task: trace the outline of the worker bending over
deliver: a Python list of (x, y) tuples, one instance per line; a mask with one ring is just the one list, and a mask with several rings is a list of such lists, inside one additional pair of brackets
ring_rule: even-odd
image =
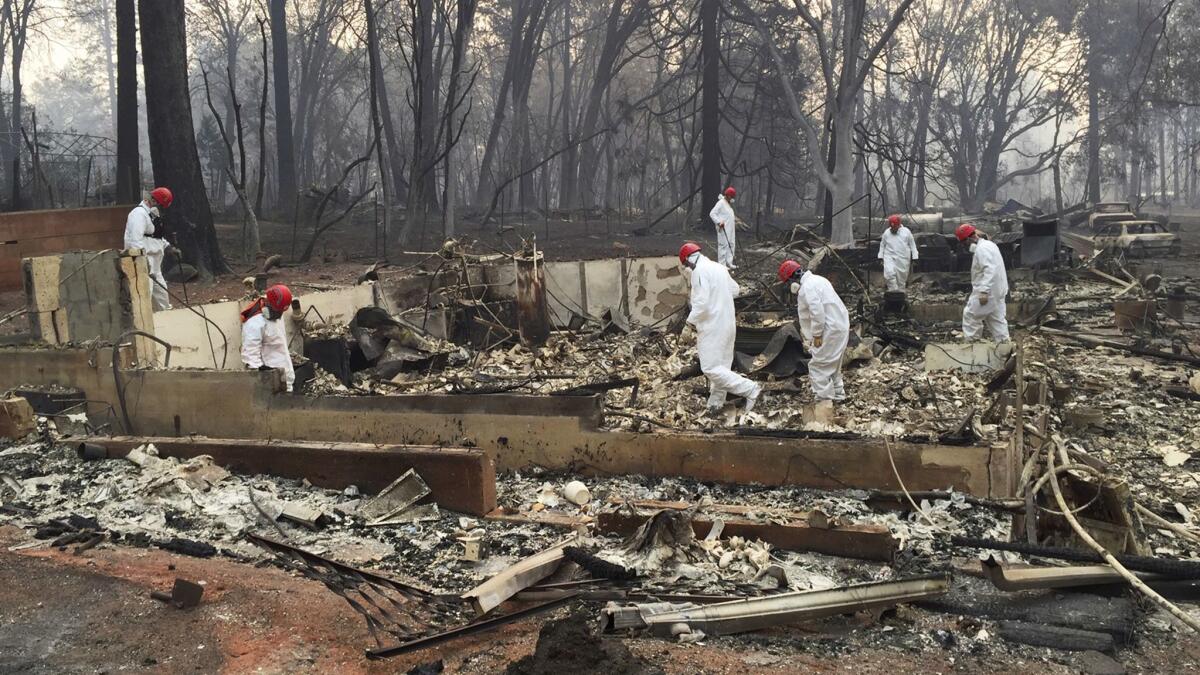
[(287, 331), (282, 317), (292, 303), (292, 295), (287, 286), (275, 284), (266, 290), (265, 296), (242, 311), (242, 359), (247, 368), (261, 370), (279, 369), (284, 371), (287, 391), (292, 392), (295, 379), (294, 369), (288, 346)]
[(797, 297), (797, 313), (801, 331), (811, 357), (808, 363), (808, 371), (814, 395), (817, 400), (841, 401), (847, 398), (840, 369), (843, 356), (848, 343), (849, 321), (847, 309), (827, 279), (809, 271), (804, 271), (800, 263), (786, 259), (780, 266), (778, 274), (780, 281), (789, 284), (789, 288)]
[(685, 322), (695, 328), (698, 354), (702, 371), (709, 381), (710, 393), (707, 405), (708, 413), (714, 415), (721, 412), (728, 392), (746, 398), (745, 413), (751, 412), (762, 392), (763, 387), (731, 370), (737, 326), (733, 299), (740, 289), (726, 268), (701, 254), (699, 245), (690, 242), (683, 245), (679, 253), (680, 263), (692, 270), (690, 281), (690, 312)]
[(966, 340), (981, 340), (985, 324), (996, 343), (1009, 341), (1009, 333), (1006, 314), (1006, 297), (1009, 289), (1002, 255), (997, 245), (987, 239), (972, 225), (963, 223), (956, 230), (956, 237), (960, 242), (968, 245), (973, 254), (971, 272), (972, 290), (963, 312), (962, 329)]
[(919, 258), (915, 239), (909, 229), (901, 224), (901, 216), (894, 214), (888, 217), (889, 227), (881, 234), (878, 256), (883, 262), (883, 274), (888, 291), (906, 292), (906, 286), (911, 267), (911, 262)]
[(736, 268), (734, 261), (736, 249), (736, 218), (732, 205), (737, 195), (735, 188), (727, 187), (722, 195), (718, 196), (717, 202), (710, 212), (710, 218), (716, 227), (717, 245), (717, 262), (731, 270)]
[(155, 223), (160, 217), (161, 211), (167, 209), (173, 201), (172, 191), (165, 187), (156, 187), (151, 191), (150, 196), (142, 201), (128, 214), (124, 239), (125, 249), (140, 249), (147, 260), (150, 290), (154, 312), (171, 308), (166, 282), (162, 272), (163, 259), (170, 244), (160, 236), (153, 236), (156, 231)]

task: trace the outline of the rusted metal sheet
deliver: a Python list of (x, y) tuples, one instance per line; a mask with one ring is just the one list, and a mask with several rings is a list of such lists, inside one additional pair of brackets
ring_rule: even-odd
[(415, 446), (378, 446), (356, 443), (288, 442), (229, 439), (147, 437), (92, 437), (85, 441), (105, 446), (109, 457), (123, 456), (139, 445), (153, 443), (161, 455), (185, 459), (200, 455), (211, 455), (216, 463), (238, 473), (254, 475), (261, 473), (296, 479), (305, 479), (317, 486), (336, 489), (354, 485), (367, 492), (379, 492), (408, 469), (415, 470), (429, 487), (433, 498), (442, 508), (482, 516), (496, 508), (495, 466), (488, 453), (472, 448), (423, 447)]

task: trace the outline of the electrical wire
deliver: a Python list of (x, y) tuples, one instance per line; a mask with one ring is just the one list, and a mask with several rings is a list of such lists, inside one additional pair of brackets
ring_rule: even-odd
[(194, 308), (186, 299), (182, 299), (170, 291), (168, 287), (160, 282), (152, 276), (149, 276), (152, 282), (165, 290), (171, 298), (181, 303), (186, 308), (200, 317), (206, 322), (214, 327), (222, 337), (223, 343), (223, 356), (221, 364), (218, 366), (216, 362), (215, 347), (212, 342), (210, 332), (209, 334), (206, 327), (206, 333), (209, 337), (210, 348), (213, 353), (214, 368), (222, 370), (226, 369), (228, 354), (228, 338), (220, 326), (207, 317), (204, 313)]

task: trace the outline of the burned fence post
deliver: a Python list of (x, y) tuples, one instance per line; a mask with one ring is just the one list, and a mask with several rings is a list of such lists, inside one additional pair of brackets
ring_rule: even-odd
[(546, 295), (543, 253), (535, 250), (531, 255), (518, 255), (514, 258), (516, 265), (516, 303), (519, 333), (522, 343), (529, 348), (544, 344), (549, 337), (551, 330), (550, 316), (546, 306)]

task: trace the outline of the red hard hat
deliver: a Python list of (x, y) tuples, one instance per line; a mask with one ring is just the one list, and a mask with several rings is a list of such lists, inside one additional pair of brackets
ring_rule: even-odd
[(781, 263), (778, 272), (778, 277), (781, 282), (786, 282), (794, 276), (798, 272), (802, 270), (802, 265), (794, 260), (786, 260)]
[(289, 288), (281, 283), (270, 287), (266, 291), (265, 297), (267, 306), (276, 312), (280, 314), (284, 313), (290, 306), (292, 302), (292, 294)]
[(153, 200), (162, 208), (169, 208), (173, 200), (173, 195), (169, 188), (163, 187), (156, 187), (150, 193)]
[(973, 225), (966, 223), (962, 223), (956, 228), (955, 235), (960, 242), (965, 240), (976, 233), (976, 229)]
[(734, 187), (730, 186), (725, 189), (724, 194), (726, 198), (731, 199), (736, 198), (737, 192)]
[(901, 216), (897, 214), (893, 214), (888, 217), (888, 223), (891, 225), (897, 225), (901, 224)]
[(693, 253), (697, 253), (701, 251), (701, 246), (693, 242), (687, 242), (680, 248), (679, 255), (680, 263), (686, 265), (688, 259)]

